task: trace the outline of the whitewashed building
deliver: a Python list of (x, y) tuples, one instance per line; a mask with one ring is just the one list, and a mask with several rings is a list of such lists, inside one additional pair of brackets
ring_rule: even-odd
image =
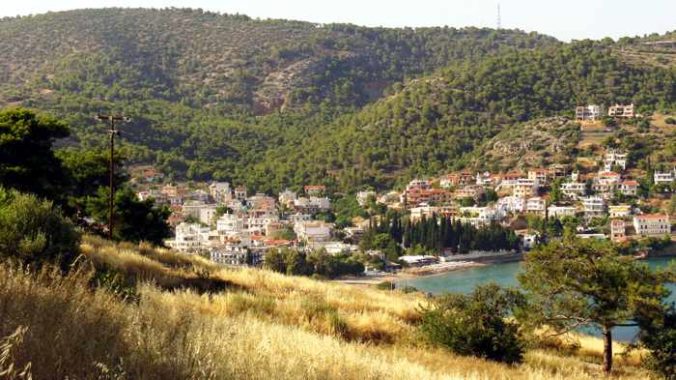
[(580, 198), (582, 203), (584, 212), (586, 217), (597, 217), (605, 215), (606, 207), (605, 201), (603, 198), (596, 196), (590, 196), (588, 197), (584, 197)]
[(546, 204), (545, 200), (541, 197), (532, 197), (527, 199), (526, 204), (526, 210), (528, 213), (539, 214), (544, 214), (546, 206)]
[(671, 226), (669, 216), (665, 214), (644, 214), (640, 215), (634, 216), (633, 221), (634, 227), (637, 234), (643, 236), (661, 236), (671, 233)]
[(213, 182), (209, 187), (209, 192), (214, 201), (221, 204), (225, 204), (232, 200), (232, 190), (228, 182)]
[(571, 217), (575, 216), (576, 212), (576, 208), (572, 206), (564, 206), (552, 205), (547, 208), (547, 213), (549, 217), (556, 218)]
[(586, 184), (583, 182), (566, 182), (562, 183), (560, 188), (562, 193), (566, 198), (570, 199), (575, 200), (584, 195), (586, 191)]

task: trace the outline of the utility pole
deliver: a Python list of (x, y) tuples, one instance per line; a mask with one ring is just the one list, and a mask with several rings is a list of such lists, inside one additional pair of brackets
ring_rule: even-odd
[(110, 127), (108, 131), (109, 135), (110, 146), (109, 169), (109, 205), (108, 236), (111, 241), (113, 237), (114, 217), (114, 193), (115, 189), (114, 185), (114, 142), (115, 136), (119, 136), (119, 131), (115, 127), (115, 122), (118, 121), (129, 122), (131, 118), (121, 115), (112, 115), (101, 114), (97, 115), (97, 120), (106, 120), (110, 122)]

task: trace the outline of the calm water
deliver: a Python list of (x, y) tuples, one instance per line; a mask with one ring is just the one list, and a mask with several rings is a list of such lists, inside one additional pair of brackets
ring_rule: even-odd
[[(520, 271), (520, 262), (497, 264), (446, 273), (438, 275), (424, 277), (408, 280), (402, 280), (401, 284), (415, 287), (423, 291), (430, 292), (434, 294), (438, 294), (446, 292), (458, 292), (467, 293), (472, 291), (476, 285), (491, 282), (495, 282), (503, 286), (517, 286), (516, 274)], [(628, 341), (632, 340), (636, 336), (637, 329), (630, 327), (619, 327), (614, 330), (614, 337), (619, 340)], [(667, 266), (670, 261), (675, 260), (672, 258), (655, 258), (645, 261), (652, 268), (659, 268)], [(676, 284), (669, 284), (668, 287), (672, 292), (668, 300), (671, 302), (676, 302)]]

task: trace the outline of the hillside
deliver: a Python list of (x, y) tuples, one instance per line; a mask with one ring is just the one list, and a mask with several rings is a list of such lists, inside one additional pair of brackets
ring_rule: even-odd
[(241, 112), (267, 113), (285, 106), (326, 101), (347, 106), (361, 105), (380, 96), (383, 89), (410, 76), (431, 72), (455, 60), (481, 57), (508, 48), (528, 49), (557, 43), (553, 38), (514, 31), (497, 31), (473, 28), (462, 29), (442, 28), (400, 29), (368, 28), (349, 25), (325, 25), (283, 20), (255, 20), (239, 15), (223, 15), (196, 10), (171, 8), (161, 10), (129, 9), (81, 10), (2, 20), (0, 25), (0, 80), (4, 83), (2, 94), (5, 101), (22, 101), (34, 97), (52, 98), (67, 94), (75, 94), (107, 102), (153, 99), (161, 99), (199, 107), (209, 107), (226, 113)]
[[(36, 274), (13, 269), (6, 264), (0, 265), (0, 340), (3, 350), (0, 356), (0, 372), (8, 370), (9, 377), (58, 378), (150, 378), (343, 379), (593, 379), (599, 377), (601, 341), (591, 338), (575, 338), (582, 346), (578, 349), (564, 342), (537, 345), (528, 350), (523, 365), (510, 366), (471, 357), (458, 356), (426, 344), (416, 332), (420, 308), (427, 301), (420, 295), (353, 287), (298, 277), (289, 277), (258, 269), (230, 269), (216, 266), (208, 261), (142, 245), (121, 244), (117, 246), (89, 236), (82, 244), (81, 270), (65, 278), (49, 270)], [(648, 378), (649, 373), (637, 367), (637, 356), (618, 357), (614, 379)], [(100, 273), (92, 278), (89, 266), (97, 267)]]
[(375, 186), (392, 183), (395, 177), (408, 178), (417, 175), (433, 175), (445, 170), (462, 168), (470, 163), (472, 150), (502, 130), (513, 125), (540, 118), (561, 115), (572, 116), (576, 104), (598, 103), (633, 102), (642, 110), (673, 109), (676, 99), (676, 70), (650, 67), (637, 68), (613, 55), (615, 44), (605, 41), (600, 42), (584, 41), (564, 46), (527, 52), (508, 53), (486, 58), (477, 63), (452, 66), (435, 75), (411, 81), (395, 94), (319, 130), (302, 144), (306, 149), (280, 149), (281, 153), (265, 160), (261, 170), (276, 173), (290, 163), (312, 163), (317, 169), (314, 179), (325, 178), (329, 173), (342, 188), (366, 183)]
[(479, 147), (471, 154), (472, 158), (470, 166), (478, 170), (487, 170), (493, 172), (509, 171), (513, 169), (522, 170), (545, 167), (554, 164), (572, 165), (577, 152), (577, 145), (581, 135), (579, 124), (565, 117), (552, 117), (514, 125), (505, 129)]
[(512, 30), (433, 28), (369, 28), (350, 25), (324, 25), (282, 20), (254, 20), (242, 15), (221, 15), (195, 10), (104, 9), (62, 12), (0, 20), (0, 105), (22, 105), (48, 112), (66, 121), (74, 133), (60, 144), (100, 150), (106, 143), (106, 127), (91, 117), (99, 112), (120, 112), (133, 116), (133, 122), (123, 125), (121, 148), (129, 163), (154, 164), (172, 178), (194, 180), (225, 180), (245, 184), (257, 191), (278, 191), (287, 186), (298, 187), (311, 182), (321, 182), (343, 191), (366, 185), (386, 188), (416, 176), (465, 167), (472, 161), (472, 151), (503, 130), (540, 117), (571, 116), (575, 104), (634, 102), (642, 112), (673, 110), (676, 99), (674, 66), (669, 62), (652, 65), (640, 65), (628, 54), (654, 39), (665, 38), (582, 41), (564, 44), (545, 36)]

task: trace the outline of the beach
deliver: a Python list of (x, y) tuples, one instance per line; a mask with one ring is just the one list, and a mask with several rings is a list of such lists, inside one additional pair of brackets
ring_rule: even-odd
[(519, 261), (523, 258), (523, 253), (519, 252), (499, 253), (472, 254), (459, 254), (446, 258), (444, 262), (423, 266), (406, 268), (394, 273), (386, 272), (361, 276), (346, 276), (332, 281), (334, 281), (346, 284), (361, 285), (373, 285), (385, 282), (391, 282), (396, 283), (403, 280), (427, 276), (437, 275), (449, 272), (484, 266), (494, 264)]

